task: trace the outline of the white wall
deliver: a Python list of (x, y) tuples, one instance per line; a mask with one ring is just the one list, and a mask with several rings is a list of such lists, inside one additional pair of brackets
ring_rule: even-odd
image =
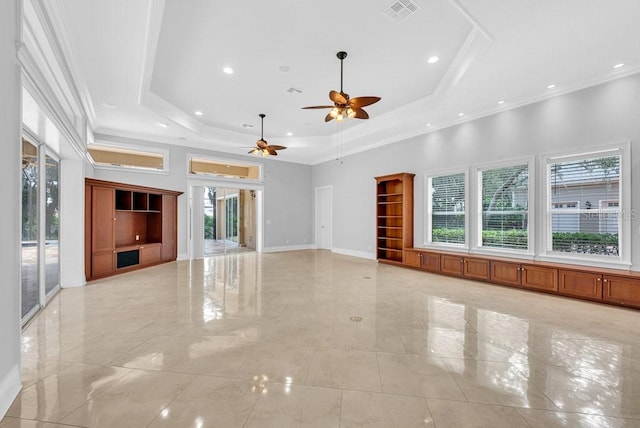
[(0, 140), (3, 146), (3, 152), (0, 158), (0, 179), (4, 209), (0, 210), (0, 243), (2, 256), (0, 260), (0, 351), (0, 420), (20, 389), (20, 265), (19, 258), (20, 236), (20, 208), (21, 204), (20, 171), (20, 153), (21, 149), (20, 138), (20, 100), (21, 86), (20, 71), (16, 54), (16, 40), (19, 40), (19, 8), (17, 0), (0, 1), (0, 95)]
[(293, 247), (312, 245), (312, 203), (311, 166), (262, 158), (243, 156), (125, 138), (100, 135), (96, 135), (97, 140), (143, 147), (161, 148), (169, 150), (169, 160), (170, 170), (169, 174), (146, 173), (87, 168), (87, 175), (93, 178), (173, 190), (184, 192), (178, 199), (178, 255), (183, 258), (187, 253), (187, 222), (188, 208), (187, 181), (194, 177), (187, 177), (187, 153), (200, 154), (204, 156), (263, 164), (264, 186), (264, 232), (263, 249), (268, 252), (270, 248)]
[[(334, 185), (334, 248), (358, 252), (366, 252), (375, 257), (375, 176), (399, 172), (415, 173), (414, 189), (414, 246), (421, 246), (424, 242), (424, 173), (459, 167), (466, 167), (474, 164), (565, 151), (581, 152), (591, 146), (605, 145), (622, 141), (631, 141), (632, 166), (637, 172), (640, 161), (640, 73), (604, 84), (423, 135), (390, 145), (344, 158), (342, 163), (332, 161), (313, 166), (313, 186)], [(632, 220), (632, 270), (640, 270), (640, 219)], [(640, 212), (640, 197), (637, 191), (632, 193), (631, 209)], [(640, 174), (632, 174), (632, 189), (640, 189)]]

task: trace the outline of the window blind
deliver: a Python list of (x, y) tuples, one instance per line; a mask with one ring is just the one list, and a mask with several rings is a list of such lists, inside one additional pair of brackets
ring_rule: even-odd
[(435, 243), (442, 243), (465, 244), (465, 173), (458, 173), (456, 174), (431, 177), (431, 241)]
[(529, 246), (528, 241), (528, 211), (529, 189), (528, 183), (529, 173), (527, 164), (518, 165), (485, 170), (481, 171), (482, 195), (482, 211), (481, 238), (482, 246), (522, 250), (527, 250)]
[(548, 165), (551, 223), (551, 245), (553, 251), (610, 256), (619, 256), (618, 230), (621, 211), (620, 182), (620, 155), (602, 157), (592, 157), (560, 162), (553, 162)]

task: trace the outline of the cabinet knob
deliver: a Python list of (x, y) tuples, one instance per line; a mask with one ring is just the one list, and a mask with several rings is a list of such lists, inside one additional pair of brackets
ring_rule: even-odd
[(141, 246), (138, 248), (143, 249), (144, 249), (144, 246)]
[(602, 278), (598, 277), (597, 276), (596, 281), (600, 282), (602, 280), (600, 279)]
[(604, 279), (604, 283), (607, 283), (609, 281), (606, 279)]

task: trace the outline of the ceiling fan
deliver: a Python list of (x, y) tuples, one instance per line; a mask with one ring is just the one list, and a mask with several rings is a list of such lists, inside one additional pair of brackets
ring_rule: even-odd
[(277, 156), (277, 150), (283, 150), (287, 148), (287, 147), (279, 145), (269, 145), (266, 140), (264, 140), (263, 134), (264, 124), (264, 120), (265, 114), (258, 114), (261, 119), (261, 135), (260, 139), (256, 143), (256, 147), (249, 151), (248, 154), (261, 155), (264, 157), (269, 156), (267, 155)]
[(363, 107), (373, 104), (381, 100), (381, 98), (376, 96), (367, 96), (354, 98), (350, 98), (349, 95), (343, 92), (343, 61), (347, 55), (343, 50), (335, 54), (340, 61), (340, 92), (332, 90), (329, 94), (329, 98), (333, 101), (334, 105), (308, 106), (301, 109), (321, 109), (330, 108), (331, 110), (325, 118), (325, 123), (335, 119), (340, 122), (345, 118), (369, 119), (369, 116)]

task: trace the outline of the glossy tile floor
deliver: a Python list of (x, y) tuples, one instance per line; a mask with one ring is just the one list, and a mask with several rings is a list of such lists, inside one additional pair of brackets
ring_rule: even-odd
[(425, 273), (318, 250), (269, 254), (243, 253), (164, 265), (95, 282), (84, 288), (63, 290), (23, 333), (24, 389), (0, 424), (2, 428), (31, 427), (312, 427), (640, 427), (640, 312)]

